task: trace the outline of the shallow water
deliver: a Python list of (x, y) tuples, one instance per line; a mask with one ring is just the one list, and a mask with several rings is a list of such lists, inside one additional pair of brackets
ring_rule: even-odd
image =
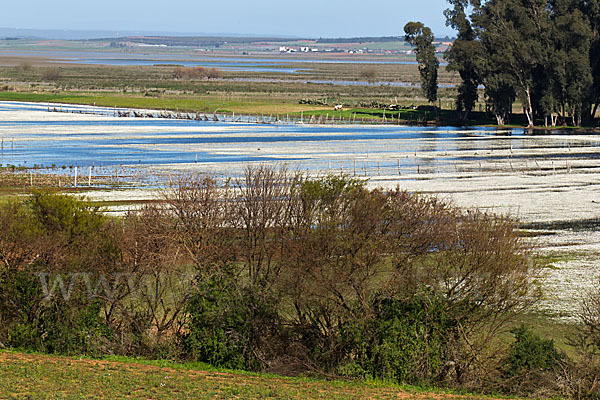
[(199, 66), (208, 67), (216, 67), (224, 70), (258, 72), (276, 72), (294, 74), (304, 73), (300, 66), (294, 68), (294, 64), (313, 63), (330, 64), (334, 63), (347, 64), (379, 64), (402, 65), (417, 65), (416, 61), (394, 60), (329, 59), (288, 57), (283, 55), (265, 58), (260, 58), (248, 56), (214, 57), (205, 55), (201, 53), (189, 54), (165, 53), (161, 54), (149, 53), (144, 51), (134, 52), (70, 51), (34, 50), (30, 51), (20, 50), (0, 49), (0, 56), (17, 57), (47, 57), (63, 63), (73, 63), (99, 65), (124, 66), (149, 66), (157, 64), (176, 64), (191, 67)]
[[(507, 152), (515, 163), (523, 159), (542, 160), (552, 152), (556, 162), (584, 157), (588, 159), (600, 158), (597, 141), (573, 140), (559, 132), (549, 136), (532, 136), (522, 129), (500, 130), (492, 128), (423, 127), (356, 125), (260, 124), (144, 118), (113, 118), (114, 110), (109, 108), (80, 106), (55, 106), (60, 110), (71, 112), (47, 112), (49, 106), (45, 104), (10, 102), (0, 102), (0, 163), (21, 166), (99, 166), (168, 166), (172, 168), (178, 165), (215, 168), (240, 169), (244, 163), (265, 161), (284, 163), (300, 169), (317, 171), (366, 169), (391, 170), (401, 174), (416, 170), (443, 173), (455, 171), (458, 163), (491, 163), (507, 160)], [(100, 115), (78, 114), (79, 111), (94, 112)], [(544, 149), (540, 154), (532, 155), (527, 153)]]
[[(413, 192), (435, 194), (460, 206), (515, 216), (524, 222), (548, 224), (600, 219), (600, 137), (556, 131), (530, 134), (522, 129), (511, 130), (388, 126), (334, 125), (267, 125), (252, 123), (232, 123), (161, 119), (116, 118), (110, 108), (79, 106), (55, 106), (64, 111), (93, 111), (99, 115), (75, 113), (49, 112), (46, 104), (0, 102), (0, 163), (30, 166), (37, 164), (57, 167), (51, 170), (63, 175), (63, 182), (74, 182), (72, 165), (86, 168), (78, 170), (86, 176), (94, 165), (94, 174), (121, 184), (124, 180), (140, 187), (154, 188), (170, 182), (170, 172), (185, 171), (209, 172), (222, 176), (238, 176), (249, 163), (287, 164), (291, 169), (308, 170), (312, 174), (341, 173), (368, 178), (368, 187), (399, 188)], [(600, 273), (600, 236), (596, 230), (584, 231), (544, 228), (544, 236), (534, 239), (541, 252), (551, 254), (578, 254), (573, 260), (557, 264), (542, 281), (548, 297), (539, 306), (542, 311), (556, 314), (560, 319), (573, 320), (586, 289), (595, 284)], [(89, 192), (103, 200), (132, 200), (132, 191)], [(148, 189), (139, 199), (155, 198), (156, 192)]]

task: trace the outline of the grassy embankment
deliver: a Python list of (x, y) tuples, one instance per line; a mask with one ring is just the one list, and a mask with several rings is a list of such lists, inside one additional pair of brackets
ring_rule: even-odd
[(485, 399), (490, 397), (470, 395), (460, 395), (441, 392), (429, 392), (424, 389), (397, 386), (380, 383), (360, 383), (349, 381), (328, 381), (306, 378), (293, 378), (215, 369), (203, 364), (178, 364), (162, 361), (145, 361), (116, 357), (100, 360), (41, 355), (2, 351), (0, 355), (0, 398), (22, 398), (73, 399), (77, 398), (178, 399), (197, 398), (202, 399), (229, 398), (342, 399)]

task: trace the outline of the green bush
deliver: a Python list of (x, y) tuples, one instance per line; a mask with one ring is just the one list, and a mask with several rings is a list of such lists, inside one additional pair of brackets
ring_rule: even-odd
[(512, 329), (511, 332), (515, 337), (515, 341), (509, 346), (509, 353), (506, 362), (506, 374), (513, 376), (522, 375), (534, 371), (556, 371), (566, 359), (565, 355), (556, 349), (553, 340), (545, 339), (541, 338), (523, 325)]
[(503, 373), (502, 382), (503, 391), (510, 393), (533, 394), (541, 390), (550, 391), (556, 390), (556, 380), (563, 368), (569, 361), (565, 354), (556, 349), (553, 340), (543, 339), (526, 327), (522, 325), (512, 329), (511, 333), (515, 336), (515, 341), (509, 346), (508, 353), (501, 368)]
[(86, 293), (75, 290), (67, 301), (63, 298), (59, 289), (52, 298), (44, 299), (40, 281), (37, 276), (30, 272), (20, 270), (13, 278), (5, 277), (0, 284), (0, 290), (11, 296), (13, 308), (4, 310), (4, 316), (7, 323), (3, 328), (6, 339), (6, 345), (16, 348), (49, 353), (97, 355), (102, 353), (101, 348), (111, 333), (103, 322), (100, 311), (101, 307), (99, 302), (89, 298)]
[(229, 270), (223, 274), (207, 277), (199, 277), (197, 292), (193, 294), (187, 304), (186, 311), (189, 317), (189, 331), (182, 338), (184, 350), (195, 360), (208, 363), (215, 366), (234, 369), (259, 370), (265, 369), (264, 358), (259, 355), (267, 353), (270, 345), (279, 343), (273, 336), (281, 333), (282, 329), (277, 311), (275, 298), (261, 294), (253, 287), (245, 287), (239, 284), (240, 278)]
[[(75, 272), (88, 272), (100, 266), (109, 272), (117, 255), (116, 243), (107, 229), (107, 219), (101, 212), (84, 201), (68, 196), (39, 192), (24, 201), (6, 204), (0, 207), (0, 219), (4, 228), (0, 233), (0, 251), (5, 258), (0, 271), (0, 342), (13, 347), (51, 353), (94, 354), (111, 350), (106, 344), (111, 333), (101, 314), (103, 303), (100, 299), (90, 296), (82, 280), (70, 288)], [(57, 283), (61, 279), (66, 292), (71, 289), (70, 296), (66, 299)], [(48, 296), (45, 290), (52, 291), (52, 296)]]
[(402, 299), (379, 296), (374, 299), (372, 306), (375, 313), (365, 326), (354, 325), (342, 330), (341, 337), (350, 342), (347, 361), (342, 362), (338, 372), (343, 375), (359, 378), (373, 378), (390, 380), (396, 382), (419, 384), (442, 381), (448, 369), (448, 355), (452, 342), (451, 334), (455, 329), (455, 322), (445, 314), (443, 300), (435, 297), (419, 296), (408, 299)]

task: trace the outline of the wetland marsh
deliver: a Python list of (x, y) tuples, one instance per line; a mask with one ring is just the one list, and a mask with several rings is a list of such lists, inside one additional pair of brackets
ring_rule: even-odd
[[(96, 190), (86, 193), (92, 200), (125, 202), (154, 199), (158, 194), (156, 187), (168, 185), (165, 178), (185, 171), (208, 173), (221, 177), (239, 176), (248, 164), (274, 163), (314, 175), (343, 174), (367, 179), (370, 187), (399, 188), (448, 198), (461, 207), (474, 207), (519, 218), (542, 253), (558, 259), (543, 279), (549, 290), (547, 298), (539, 307), (562, 319), (573, 319), (587, 288), (592, 286), (600, 270), (600, 238), (597, 227), (600, 216), (600, 139), (596, 135), (570, 134), (560, 131), (532, 134), (522, 129), (515, 129), (357, 125), (267, 124), (114, 117), (112, 109), (69, 105), (70, 110), (88, 113), (48, 112), (48, 104), (13, 102), (0, 102), (0, 133), (2, 144), (1, 164), (32, 168), (24, 172), (65, 174), (64, 182), (71, 182), (74, 165), (86, 174), (90, 167), (107, 175), (128, 169), (135, 190)], [(134, 179), (141, 176), (159, 176), (162, 180), (147, 179), (144, 185)], [(129, 207), (121, 205), (113, 210), (121, 212)]]

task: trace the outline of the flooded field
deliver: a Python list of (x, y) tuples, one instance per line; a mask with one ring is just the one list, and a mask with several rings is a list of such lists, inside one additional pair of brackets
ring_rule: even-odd
[[(70, 174), (75, 166), (86, 171), (91, 167), (107, 171), (125, 169), (164, 176), (181, 171), (202, 171), (224, 176), (237, 176), (248, 163), (274, 163), (314, 174), (343, 173), (368, 179), (368, 186), (390, 188), (398, 186), (408, 190), (439, 195), (465, 207), (475, 207), (518, 217), (526, 227), (539, 234), (534, 240), (542, 252), (559, 256), (560, 260), (543, 278), (549, 296), (540, 307), (562, 318), (573, 318), (586, 288), (596, 283), (600, 269), (600, 137), (593, 135), (576, 135), (559, 132), (533, 135), (521, 130), (474, 129), (358, 125), (261, 124), (251, 122), (231, 123), (183, 120), (115, 117), (112, 109), (68, 106), (69, 110), (100, 114), (48, 112), (49, 104), (0, 102), (0, 164), (47, 168)], [(137, 190), (89, 192), (90, 197), (101, 199), (151, 198), (156, 191), (139, 186)]]
[[(176, 65), (191, 67), (217, 68), (226, 71), (264, 72), (271, 73), (296, 74), (300, 76), (312, 70), (311, 65), (335, 64), (350, 65), (417, 65), (416, 61), (382, 59), (376, 60), (329, 58), (325, 56), (301, 57), (284, 55), (265, 57), (239, 56), (218, 56), (195, 53), (170, 53), (164, 54), (145, 51), (116, 52), (106, 51), (88, 51), (32, 50), (28, 51), (24, 50), (4, 49), (0, 48), (0, 58), (25, 57), (35, 59), (43, 59), (59, 63), (116, 66), (135, 66)], [(409, 82), (376, 82), (333, 80), (310, 80), (314, 83), (330, 83), (338, 85), (358, 85), (388, 84), (398, 86), (409, 84)], [(443, 61), (440, 65), (447, 65)]]

